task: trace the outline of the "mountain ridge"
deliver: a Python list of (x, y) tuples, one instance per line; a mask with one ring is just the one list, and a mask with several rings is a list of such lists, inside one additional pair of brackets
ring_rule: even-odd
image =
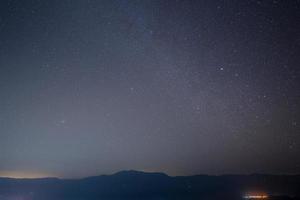
[(109, 200), (122, 199), (140, 199), (170, 200), (177, 199), (207, 199), (216, 200), (222, 198), (234, 200), (240, 200), (244, 193), (250, 191), (263, 191), (268, 194), (273, 195), (300, 196), (300, 175), (265, 175), (261, 174), (247, 175), (220, 175), (222, 176), (210, 175), (178, 176), (169, 176), (163, 173), (134, 171), (135, 170), (127, 170), (108, 175), (94, 176), (78, 179), (41, 178), (31, 179), (0, 178), (0, 200), (9, 200), (16, 199), (14, 195), (18, 195), (27, 200), (50, 200), (54, 199), (59, 200), (88, 200), (105, 199)]
[(217, 177), (236, 176), (234, 177), (243, 176), (274, 176), (281, 177), (279, 176), (292, 177), (300, 177), (300, 173), (298, 174), (282, 174), (262, 173), (255, 173), (245, 174), (239, 173), (241, 174), (235, 174), (233, 173), (213, 175), (209, 174), (204, 174), (184, 175), (177, 175), (173, 176), (166, 174), (168, 173), (160, 172), (150, 172), (139, 170), (122, 170), (111, 174), (106, 174), (94, 175), (77, 178), (62, 178), (53, 176), (49, 177), (28, 178), (24, 178), (6, 177), (8, 176), (1, 177), (0, 175), (0, 179), (4, 179), (31, 180), (51, 179), (62, 180), (79, 180), (91, 178), (111, 176), (129, 174), (134, 175), (132, 174), (139, 175), (162, 175), (175, 178), (178, 177), (192, 177), (199, 176), (197, 177), (204, 176), (213, 177)]

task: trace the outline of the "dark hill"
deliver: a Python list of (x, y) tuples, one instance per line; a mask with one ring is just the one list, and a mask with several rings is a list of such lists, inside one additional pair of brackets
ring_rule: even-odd
[(275, 196), (271, 199), (293, 199), (292, 196), (300, 196), (300, 175), (234, 175), (212, 176), (204, 175), (171, 177), (162, 173), (149, 173), (137, 171), (122, 171), (114, 174), (90, 177), (79, 179), (60, 179), (54, 178), (32, 179), (22, 179), (0, 178), (0, 200), (11, 200), (20, 199), (33, 200), (37, 199), (76, 200), (103, 199), (107, 200), (114, 199), (211, 199), (240, 199), (245, 192), (252, 191), (262, 191)]

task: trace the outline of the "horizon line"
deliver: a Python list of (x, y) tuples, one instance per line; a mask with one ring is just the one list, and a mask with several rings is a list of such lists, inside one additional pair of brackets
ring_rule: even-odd
[(228, 176), (251, 176), (256, 175), (275, 176), (300, 176), (300, 173), (251, 173), (234, 173), (214, 174), (203, 174), (183, 175), (170, 175), (164, 172), (154, 171), (133, 170), (132, 170), (121, 170), (113, 173), (107, 174), (102, 174), (86, 176), (81, 177), (67, 178), (56, 176), (51, 176), (31, 177), (22, 177), (4, 176), (0, 176), (0, 179), (25, 179), (29, 180), (36, 179), (49, 179), (68, 180), (78, 180), (95, 177), (104, 176), (111, 176), (124, 172), (130, 173), (131, 172), (149, 174), (161, 174), (165, 175), (169, 177), (183, 177), (202, 176), (210, 176), (215, 177)]

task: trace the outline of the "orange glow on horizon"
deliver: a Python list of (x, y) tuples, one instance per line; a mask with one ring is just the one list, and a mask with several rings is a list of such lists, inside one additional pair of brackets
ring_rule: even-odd
[(269, 197), (266, 195), (247, 195), (243, 198), (250, 199), (265, 199)]
[(23, 171), (0, 171), (0, 177), (17, 178), (39, 178), (50, 177), (54, 177), (53, 175), (45, 173), (39, 172)]
[(268, 197), (268, 195), (262, 192), (263, 193), (259, 192), (255, 192), (253, 193), (249, 193), (244, 196), (245, 199), (267, 199)]
[(244, 197), (244, 199), (258, 199), (256, 200), (263, 199), (267, 199), (270, 197), (266, 194), (268, 193), (263, 192), (259, 190), (260, 191), (257, 191), (247, 192)]

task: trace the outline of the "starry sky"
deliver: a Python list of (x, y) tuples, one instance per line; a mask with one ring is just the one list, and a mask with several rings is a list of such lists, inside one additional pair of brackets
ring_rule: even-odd
[(195, 1), (181, 0), (145, 0), (141, 1), (109, 0), (98, 1), (94, 0), (2, 0), (0, 4), (0, 176), (19, 177), (32, 177), (51, 176), (72, 178), (111, 173), (128, 169), (163, 172), (174, 175), (246, 173), (264, 173), (287, 174), (300, 173), (300, 130), (299, 126), (300, 108), (300, 65), (300, 0), (249, 1), (201, 0)]

